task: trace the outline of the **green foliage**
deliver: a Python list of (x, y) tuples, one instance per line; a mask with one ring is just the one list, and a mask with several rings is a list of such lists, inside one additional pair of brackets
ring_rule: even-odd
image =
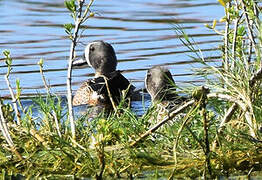
[(68, 0), (64, 1), (64, 3), (67, 9), (73, 13), (76, 11), (76, 7), (75, 0)]
[(5, 50), (4, 49), (3, 54), (5, 57), (5, 62), (8, 68), (7, 74), (7, 78), (8, 77), (12, 69), (11, 67), (12, 63), (12, 59), (10, 53), (10, 51), (9, 50)]
[(10, 56), (10, 51), (8, 50), (4, 50), (3, 53), (4, 57), (5, 55), (6, 60), (7, 61), (5, 61), (7, 65), (11, 66), (12, 62), (12, 60)]
[(0, 100), (2, 103), (2, 107), (3, 115), (6, 121), (9, 122), (13, 122), (15, 118), (14, 117), (14, 111), (11, 105), (9, 104), (4, 104), (3, 99), (0, 98)]
[(64, 24), (65, 31), (69, 36), (70, 39), (72, 39), (72, 31), (74, 27), (75, 26), (71, 23), (67, 24)]
[[(177, 28), (179, 34), (184, 45), (196, 54), (192, 58), (206, 67), (199, 69), (197, 73), (206, 79), (207, 88), (192, 87), (183, 91), (192, 95), (195, 103), (154, 131), (151, 128), (173, 112), (169, 109), (162, 113), (161, 104), (156, 104), (148, 109), (145, 115), (137, 117), (123, 100), (114, 112), (97, 114), (92, 117), (92, 109), (75, 121), (76, 127), (76, 139), (72, 139), (68, 120), (66, 119), (67, 109), (63, 109), (61, 97), (55, 95), (48, 92), (46, 96), (39, 95), (33, 99), (34, 105), (39, 113), (36, 117), (33, 113), (32, 106), (23, 111), (22, 125), (18, 126), (14, 122), (14, 113), (11, 105), (7, 104), (3, 106), (4, 117), (7, 121), (10, 133), (18, 151), (23, 157), (22, 161), (13, 155), (4, 137), (0, 135), (0, 166), (2, 178), (17, 178), (23, 175), (27, 178), (65, 179), (84, 178), (106, 178), (111, 179), (124, 178), (158, 178), (163, 176), (171, 178), (196, 178), (202, 176), (209, 178), (239, 174), (237, 175), (248, 174), (252, 171), (261, 171), (262, 153), (261, 134), (262, 114), (262, 106), (261, 75), (257, 76), (253, 82), (252, 78), (260, 68), (261, 60), (260, 56), (261, 50), (256, 46), (251, 47), (256, 51), (256, 56), (249, 54), (249, 31), (241, 14), (243, 10), (243, 6), (234, 6), (228, 7), (229, 0), (220, 0), (230, 18), (230, 21), (226, 15), (223, 19), (229, 23), (233, 23), (239, 18), (239, 23), (236, 29), (230, 26), (227, 41), (229, 47), (221, 49), (224, 59), (227, 50), (229, 68), (210, 66), (203, 56), (201, 50), (194, 46), (195, 42), (181, 29)], [(254, 12), (255, 1), (244, 1), (249, 18), (256, 22), (260, 22)], [(65, 5), (75, 18), (76, 6), (76, 0), (65, 1)], [(257, 26), (253, 24), (253, 31), (257, 41), (261, 44), (262, 32), (261, 25)], [(234, 104), (238, 104), (236, 109), (223, 125), (221, 121), (226, 118), (226, 113)], [(9, 71), (10, 73), (12, 61), (9, 51), (3, 51)], [(216, 30), (217, 21), (215, 19), (212, 25), (207, 25), (208, 28), (225, 36), (224, 32)], [(150, 129), (149, 135), (134, 146), (129, 145), (134, 142)], [(72, 37), (73, 24), (66, 24), (65, 29), (67, 34)], [(16, 80), (17, 100), (21, 94), (20, 80)], [(212, 175), (207, 175), (207, 159), (210, 160), (210, 164)], [(227, 98), (210, 97), (210, 93), (215, 93)], [(42, 68), (44, 62), (40, 59), (39, 64)], [(210, 152), (206, 153), (209, 146)], [(90, 12), (89, 17), (94, 16)]]
[(55, 127), (55, 123), (54, 118), (56, 117), (60, 123), (61, 121), (65, 115), (65, 113), (63, 113), (63, 109), (64, 110), (61, 105), (61, 98), (55, 95), (49, 94), (45, 97), (39, 96), (33, 99), (33, 102), (37, 105), (38, 109), (38, 113), (39, 112), (42, 114), (40, 119), (38, 120), (39, 126), (39, 128), (41, 128), (45, 131), (51, 132), (54, 133), (56, 132)]
[(16, 99), (19, 99), (21, 95), (21, 91), (22, 91), (20, 84), (20, 80), (18, 79), (16, 79)]

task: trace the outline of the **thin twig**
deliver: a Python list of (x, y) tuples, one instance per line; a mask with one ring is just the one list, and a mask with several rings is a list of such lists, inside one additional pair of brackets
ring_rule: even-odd
[(237, 34), (239, 22), (242, 16), (242, 14), (235, 20), (234, 29), (233, 39), (232, 46), (232, 60), (231, 69), (234, 69), (235, 63), (236, 46)]
[(230, 3), (227, 3), (225, 10), (226, 16), (226, 23), (225, 27), (224, 40), (224, 59), (223, 63), (225, 71), (228, 71), (228, 56), (229, 36), (228, 38), (229, 34), (229, 29), (230, 15), (228, 11), (228, 10), (230, 7)]
[(220, 133), (221, 129), (224, 125), (226, 123), (230, 121), (233, 115), (237, 108), (237, 104), (236, 103), (232, 103), (234, 104), (229, 108), (227, 112), (226, 112), (224, 117), (220, 123), (219, 127), (218, 128), (218, 133)]
[(77, 146), (81, 149), (85, 151), (87, 151), (87, 149), (75, 141), (74, 139), (70, 138), (72, 142), (75, 146)]
[(72, 138), (75, 139), (76, 137), (74, 118), (73, 110), (72, 97), (71, 76), (72, 78), (72, 64), (75, 57), (75, 50), (78, 33), (81, 23), (81, 18), (82, 8), (85, 1), (84, 0), (82, 1), (77, 1), (79, 2), (78, 7), (79, 5), (79, 12), (77, 19), (75, 23), (75, 27), (72, 41), (70, 51), (70, 56), (68, 62), (67, 82), (67, 92), (68, 108), (70, 125), (71, 125)]
[(260, 12), (258, 4), (256, 3), (259, 3), (253, 0), (252, 2), (253, 4), (253, 11), (256, 18), (255, 19), (255, 24), (257, 29), (259, 29), (260, 24), (259, 21), (260, 23), (259, 18), (259, 12)]
[[(91, 7), (94, 1), (95, 0), (90, 0), (90, 1), (86, 8), (81, 20), (83, 24), (89, 17), (88, 15), (87, 17), (88, 12), (90, 11), (90, 7)], [(82, 1), (83, 1), (84, 0), (82, 0)]]
[[(237, 40), (236, 42), (237, 37), (237, 33), (238, 29), (239, 21), (241, 19), (242, 13), (240, 16), (236, 18), (234, 26), (233, 35), (232, 50), (232, 57), (233, 61), (231, 67), (233, 69), (234, 69), (235, 61), (234, 63), (235, 58), (236, 44)], [(237, 9), (238, 5), (237, 0), (235, 0), (235, 5)]]
[(196, 100), (191, 100), (189, 101), (177, 108), (171, 109), (169, 115), (161, 121), (155, 125), (143, 134), (136, 140), (130, 144), (130, 147), (136, 146), (138, 143), (148, 136), (154, 132), (163, 125), (167, 122), (172, 119), (178, 114), (182, 112), (188, 107), (192, 105), (195, 101)]
[(250, 88), (254, 88), (252, 87), (254, 86), (256, 82), (262, 79), (262, 67), (260, 67), (257, 71), (257, 72), (253, 74), (249, 81), (249, 84)]
[(248, 34), (250, 41), (251, 39), (252, 44), (255, 48), (255, 53), (257, 57), (258, 55), (257, 48), (254, 46), (256, 46), (255, 37), (253, 33), (252, 27), (250, 26), (252, 26), (250, 22), (250, 20), (248, 16), (248, 11), (247, 13), (246, 5), (245, 5), (243, 0), (240, 0), (240, 2), (242, 6), (245, 19), (247, 28), (248, 30)]
[(39, 63), (38, 61), (41, 76), (42, 78), (43, 83), (48, 94), (50, 94), (50, 89), (47, 84), (46, 79), (43, 73), (43, 59), (40, 59)]
[(210, 160), (210, 146), (209, 141), (208, 126), (208, 122), (206, 109), (207, 101), (207, 97), (206, 95), (208, 94), (203, 94), (203, 98), (202, 96), (200, 103), (201, 113), (203, 120), (204, 139), (205, 145), (205, 149), (203, 149), (203, 150), (205, 154), (205, 156), (206, 166), (208, 170), (210, 176), (212, 177), (211, 163)]
[(2, 109), (2, 103), (0, 100), (0, 128), (2, 132), (2, 133), (6, 140), (8, 144), (11, 148), (11, 151), (17, 156), (19, 160), (22, 160), (23, 159), (19, 152), (17, 151), (12, 139), (10, 134), (9, 131), (6, 121), (4, 117), (4, 115)]
[(60, 138), (62, 137), (61, 132), (60, 130), (58, 121), (56, 113), (55, 113), (53, 109), (52, 113), (53, 119), (54, 117), (55, 124), (57, 131), (58, 134)]
[(94, 0), (90, 0), (90, 1), (86, 8), (84, 12), (84, 14), (82, 14), (82, 10), (85, 2), (85, 0), (79, 0), (78, 3), (78, 15), (75, 22), (75, 26), (73, 35), (72, 40), (70, 51), (70, 56), (68, 60), (68, 64), (67, 81), (67, 95), (68, 105), (69, 119), (71, 127), (72, 135), (73, 139), (75, 139), (76, 133), (74, 121), (73, 107), (72, 100), (72, 86), (71, 88), (72, 67), (73, 61), (75, 57), (75, 50), (78, 40), (78, 35), (81, 24), (83, 23), (89, 18), (88, 13), (90, 10), (90, 8)]
[(5, 120), (2, 108), (2, 101), (0, 101), (0, 114), (1, 122), (0, 124), (2, 132), (6, 140), (11, 147), (15, 145), (14, 144), (10, 135), (6, 120)]
[(17, 98), (15, 96), (9, 80), (9, 76), (11, 72), (12, 68), (12, 59), (10, 53), (10, 51), (6, 51), (8, 50), (4, 51), (3, 52), (3, 53), (5, 57), (5, 62), (8, 68), (7, 72), (5, 76), (5, 80), (9, 90), (12, 100), (13, 108), (14, 108), (17, 119), (17, 124), (20, 125), (21, 123), (21, 115), (18, 109), (17, 105), (16, 101), (17, 103)]
[(253, 45), (251, 40), (249, 40), (248, 53), (248, 60), (247, 58), (248, 65), (251, 61), (252, 55)]
[(18, 109), (17, 104), (17, 100), (15, 96), (12, 88), (8, 77), (9, 77), (9, 74), (6, 74), (5, 76), (5, 80), (9, 90), (12, 100), (13, 108), (14, 108), (17, 119), (17, 124), (20, 125), (21, 123), (21, 115)]
[(112, 96), (108, 83), (108, 80), (106, 76), (102, 75), (101, 75), (104, 79), (108, 94), (110, 100), (112, 105), (115, 112), (117, 112), (117, 108)]
[[(197, 105), (188, 112), (185, 117), (184, 120), (179, 129), (177, 132), (177, 134), (174, 145), (173, 149), (175, 162), (177, 165), (177, 148), (181, 133), (185, 126), (188, 130), (189, 130), (192, 135), (191, 131), (192, 132), (188, 126), (187, 125), (190, 119), (190, 117), (189, 119), (190, 115), (194, 113), (199, 107), (199, 103), (197, 103)], [(200, 144), (199, 142), (200, 146), (204, 148), (203, 143), (200, 142)], [(196, 139), (197, 141), (199, 140), (197, 139)]]
[(257, 128), (254, 122), (253, 121), (254, 117), (253, 116), (251, 112), (250, 114), (250, 110), (249, 107), (238, 99), (232, 97), (232, 96), (224, 94), (214, 93), (212, 93), (207, 95), (208, 98), (217, 98), (224, 99), (230, 102), (236, 103), (242, 110), (244, 112), (245, 118), (249, 127), (250, 131), (250, 135), (255, 138), (257, 138), (256, 131)]
[(236, 41), (237, 37), (238, 25), (240, 18), (239, 16), (235, 21), (234, 28), (233, 40), (232, 45), (232, 56), (233, 62), (231, 66), (232, 66), (233, 69), (234, 67), (235, 54), (236, 48)]
[[(154, 132), (170, 120), (172, 119), (178, 114), (182, 112), (187, 108), (192, 105), (195, 101), (196, 100), (191, 100), (189, 101), (177, 108), (174, 108), (169, 111), (169, 115), (148, 130), (138, 138), (130, 144), (130, 147), (134, 147), (135, 146), (145, 138)], [(255, 129), (253, 125), (252, 116), (249, 112), (248, 114), (248, 109), (246, 105), (239, 100), (229, 95), (217, 93), (211, 93), (207, 95), (207, 98), (218, 98), (226, 100), (230, 102), (234, 102), (238, 104), (239, 108), (240, 106), (242, 110), (245, 114), (246, 119), (248, 123), (250, 130), (250, 132), (251, 136), (255, 138), (256, 136)]]

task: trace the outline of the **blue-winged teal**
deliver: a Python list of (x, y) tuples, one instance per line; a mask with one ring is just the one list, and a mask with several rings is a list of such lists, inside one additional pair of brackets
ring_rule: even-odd
[[(83, 83), (76, 93), (73, 99), (73, 105), (75, 106), (83, 104), (87, 104), (95, 106), (112, 107), (112, 102), (109, 95), (113, 98), (114, 103), (118, 104), (122, 95), (122, 91), (128, 90), (127, 95), (129, 94), (134, 87), (130, 85), (129, 81), (118, 71), (116, 69), (117, 64), (117, 60), (114, 49), (110, 44), (103, 41), (95, 41), (90, 43), (85, 47), (84, 60), (80, 60), (73, 63), (73, 65), (78, 65), (87, 64), (95, 69), (95, 78), (87, 81)], [(105, 79), (107, 80), (105, 83)]]
[(178, 96), (176, 93), (175, 84), (175, 82), (169, 70), (163, 67), (158, 66), (154, 66), (148, 70), (146, 75), (145, 82), (146, 88), (151, 97), (152, 101), (155, 102), (159, 102), (175, 100)]
[(155, 123), (162, 120), (168, 115), (170, 108), (176, 107), (186, 100), (187, 99), (181, 96), (180, 96), (176, 93), (175, 82), (169, 70), (163, 67), (158, 66), (154, 66), (148, 70), (146, 75), (145, 82), (146, 88), (148, 93), (150, 94), (152, 102), (154, 105), (154, 112), (158, 112), (155, 114), (153, 114), (149, 120), (149, 122), (154, 124)]
[(181, 96), (180, 96), (176, 93), (175, 82), (169, 70), (163, 67), (158, 66), (154, 66), (148, 70), (146, 75), (145, 82), (146, 87), (147, 91), (150, 95), (153, 103), (154, 104), (160, 105), (162, 109), (166, 109), (166, 110), (170, 108), (180, 104), (186, 100), (186, 98)]

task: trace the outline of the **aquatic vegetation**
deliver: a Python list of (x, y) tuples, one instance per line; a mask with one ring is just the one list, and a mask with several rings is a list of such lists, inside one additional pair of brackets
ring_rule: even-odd
[[(262, 120), (261, 79), (262, 75), (261, 52), (262, 28), (260, 24), (258, 4), (254, 1), (219, 1), (225, 8), (226, 15), (222, 20), (225, 24), (225, 31), (216, 30), (216, 21), (207, 27), (222, 35), (224, 43), (221, 49), (223, 60), (222, 66), (211, 66), (203, 57), (201, 50), (196, 47), (194, 41), (183, 31), (177, 32), (183, 35), (183, 43), (196, 55), (191, 57), (204, 65), (204, 68), (197, 69), (196, 74), (207, 79), (204, 87), (192, 87), (182, 90), (192, 98), (179, 106), (171, 109), (160, 120), (156, 105), (152, 105), (144, 115), (139, 117), (121, 102), (111, 114), (101, 114), (90, 121), (87, 114), (75, 120), (64, 118), (70, 113), (70, 108), (63, 109), (61, 98), (55, 95), (46, 84), (43, 72), (43, 60), (39, 62), (40, 69), (47, 92), (45, 96), (39, 95), (33, 99), (38, 108), (39, 116), (34, 117), (31, 107), (21, 107), (19, 95), (21, 91), (18, 81), (11, 109), (11, 104), (5, 104), (0, 100), (1, 130), (2, 134), (0, 138), (1, 147), (0, 152), (0, 161), (1, 177), (6, 178), (16, 177), (37, 178), (70, 178), (93, 177), (97, 179), (110, 178), (168, 177), (169, 179), (186, 177), (193, 178), (199, 177), (210, 178), (224, 176), (242, 175), (248, 177), (252, 175), (261, 175), (262, 165), (262, 137), (261, 126)], [(71, 0), (66, 3), (67, 8), (72, 12), (75, 19), (75, 1)], [(6, 61), (9, 65), (8, 76), (11, 72), (11, 54), (6, 52), (4, 54)], [(74, 38), (71, 25), (66, 25), (66, 30), (70, 37)], [(19, 106), (18, 113), (13, 110), (15, 104)], [(72, 134), (72, 122), (75, 130)], [(18, 124), (19, 112), (21, 120)]]

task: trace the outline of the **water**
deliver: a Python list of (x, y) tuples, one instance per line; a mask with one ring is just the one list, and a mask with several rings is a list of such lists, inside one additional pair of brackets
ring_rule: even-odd
[[(112, 44), (117, 54), (118, 62), (118, 69), (124, 71), (123, 74), (137, 87), (144, 87), (144, 78), (147, 69), (154, 65), (167, 65), (179, 86), (185, 86), (189, 83), (199, 81), (192, 74), (191, 68), (201, 66), (188, 57), (188, 50), (180, 41), (174, 29), (175, 24), (183, 27), (188, 34), (192, 36), (202, 50), (205, 56), (216, 62), (220, 61), (220, 53), (217, 47), (223, 38), (204, 26), (205, 22), (211, 24), (214, 19), (220, 19), (224, 13), (223, 7), (214, 0), (203, 0), (199, 1), (189, 0), (167, 0), (163, 1), (141, 0), (96, 0), (91, 10), (96, 13), (96, 16), (88, 21), (85, 26), (81, 41), (77, 48), (77, 55), (82, 56), (84, 47), (88, 42), (96, 40), (103, 40)], [(0, 0), (0, 52), (6, 49), (10, 50), (13, 58), (13, 68), (10, 77), (12, 86), (15, 87), (15, 80), (20, 79), (23, 96), (34, 95), (37, 93), (45, 93), (45, 91), (37, 63), (41, 57), (44, 59), (44, 72), (45, 76), (52, 88), (53, 92), (63, 95), (67, 94), (66, 93), (67, 60), (69, 55), (70, 43), (64, 31), (63, 24), (73, 22), (68, 12), (64, 5), (62, 0)], [(83, 81), (93, 76), (94, 71), (91, 68), (85, 67), (73, 69), (73, 90), (75, 91)], [(4, 78), (7, 69), (1, 54), (0, 59), (0, 96), (8, 97), (9, 93)], [(218, 29), (223, 29), (223, 24), (218, 24)]]

